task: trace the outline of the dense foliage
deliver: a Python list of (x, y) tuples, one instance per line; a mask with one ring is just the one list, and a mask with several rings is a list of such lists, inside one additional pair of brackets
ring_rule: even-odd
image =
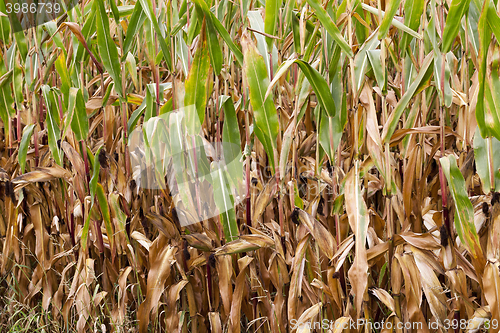
[[(500, 194), (500, 96), (500, 3), (492, 0), (293, 1), (123, 0), (84, 0), (56, 20), (20, 31), (7, 10), (9, 3), (0, 1), (0, 177), (0, 331), (16, 332), (287, 332), (295, 330), (325, 332), (325, 319), (332, 332), (341, 332), (345, 324), (366, 320), (350, 332), (389, 331), (387, 323), (418, 323), (403, 331), (426, 332), (500, 330)], [(165, 148), (171, 158), (156, 158)]]

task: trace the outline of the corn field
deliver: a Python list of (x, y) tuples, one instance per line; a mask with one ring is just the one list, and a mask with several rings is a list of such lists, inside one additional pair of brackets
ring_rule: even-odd
[(286, 0), (166, 0), (51, 0), (44, 3), (31, 0), (0, 0), (0, 332), (326, 332), (500, 332), (500, 4), (498, 0)]

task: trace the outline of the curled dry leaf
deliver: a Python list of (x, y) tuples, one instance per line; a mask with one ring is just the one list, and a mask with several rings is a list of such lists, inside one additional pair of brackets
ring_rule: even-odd
[(331, 260), (334, 256), (334, 250), (337, 246), (336, 242), (332, 235), (323, 225), (323, 224), (304, 211), (299, 209), (299, 217), (300, 221), (304, 224), (311, 234), (315, 240), (322, 252)]
[(187, 241), (189, 245), (197, 249), (204, 251), (212, 251), (213, 249), (212, 241), (207, 235), (198, 233), (192, 233), (194, 234), (184, 235), (183, 234), (183, 238)]
[(367, 277), (368, 266), (367, 255), (365, 245), (369, 220), (366, 205), (362, 197), (360, 188), (358, 163), (356, 161), (355, 167), (346, 177), (345, 194), (346, 208), (349, 219), (349, 223), (353, 231), (356, 238), (355, 245), (355, 252), (354, 263), (349, 270), (348, 274), (351, 281), (353, 281), (353, 292), (355, 295), (355, 302), (357, 313), (360, 313), (364, 295), (368, 284)]
[[(36, 168), (32, 171), (19, 176), (11, 181), (15, 184), (19, 184), (23, 187), (30, 183), (39, 182), (44, 182), (56, 179), (61, 178), (69, 182), (71, 178), (71, 172), (56, 165), (52, 167), (42, 167)], [(16, 188), (19, 189), (19, 187)]]
[(166, 280), (169, 277), (174, 259), (176, 248), (166, 244), (168, 240), (164, 237), (158, 237), (153, 243), (149, 251), (149, 255), (151, 267), (148, 275), (147, 284), (146, 297), (144, 301), (139, 307), (138, 313), (139, 323), (139, 329), (140, 333), (146, 333), (149, 322), (151, 310), (155, 313), (157, 312), (160, 298), (163, 293)]
[(257, 250), (257, 249), (269, 247), (273, 247), (275, 243), (270, 237), (263, 235), (252, 234), (242, 236), (238, 239), (228, 243), (223, 246), (216, 251), (217, 256), (230, 254), (235, 253), (239, 253)]

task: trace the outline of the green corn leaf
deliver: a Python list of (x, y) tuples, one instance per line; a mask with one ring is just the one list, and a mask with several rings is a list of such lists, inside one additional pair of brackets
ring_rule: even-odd
[(5, 124), (8, 124), (9, 119), (15, 114), (15, 110), (13, 108), (14, 101), (12, 97), (12, 90), (10, 84), (12, 77), (13, 71), (7, 71), (4, 65), (3, 58), (0, 62), (0, 73), (1, 77), (0, 90), (0, 116), (4, 124), (4, 128), (6, 127)]
[(108, 0), (111, 9), (111, 13), (112, 13), (115, 20), (118, 25), (119, 23), (120, 15), (119, 10), (116, 4), (116, 0)]
[(117, 94), (123, 98), (123, 93), (120, 72), (120, 64), (117, 49), (115, 44), (111, 37), (110, 33), (108, 17), (105, 9), (103, 0), (95, 0), (98, 2), (97, 19), (97, 36), (98, 48), (102, 61), (102, 63), (105, 68), (114, 81)]
[(230, 186), (225, 176), (224, 167), (219, 163), (214, 160), (211, 164), (211, 170), (214, 188), (214, 198), (216, 205), (220, 212), (226, 242), (229, 242), (238, 238), (239, 233), (236, 219), (233, 200), (230, 194)]
[(103, 188), (101, 184), (97, 182), (96, 194), (101, 211), (104, 222), (112, 253), (113, 253), (114, 243), (114, 231), (111, 222), (109, 207), (107, 198)]
[[(420, 20), (424, 10), (425, 0), (415, 0), (413, 1), (405, 1), (404, 8), (404, 24), (409, 28), (413, 30), (417, 30), (420, 24)], [(406, 52), (407, 47), (410, 43), (412, 36), (404, 31), (399, 48), (403, 51), (402, 56), (404, 56)]]
[(140, 106), (133, 112), (128, 121), (127, 126), (128, 133), (129, 137), (131, 133), (135, 128), (137, 122), (143, 113), (147, 106), (147, 102), (146, 98), (145, 98)]
[[(127, 238), (126, 229), (125, 230), (127, 216), (126, 215), (120, 207), (119, 197), (119, 193), (110, 193), (108, 197), (109, 208), (110, 208), (113, 219), (119, 223), (115, 224), (117, 225), (119, 229), (118, 232), (122, 232), (126, 239)], [(129, 240), (126, 241), (129, 243)]]
[[(397, 28), (403, 31), (418, 39), (422, 39), (422, 36), (418, 33), (404, 24), (402, 23), (397, 19), (393, 18), (391, 24)], [(361, 3), (362, 8), (367, 11), (374, 15), (378, 15), (379, 14), (379, 10), (378, 9), (368, 5), (364, 3)], [(382, 15), (385, 16), (385, 12), (381, 11)]]
[(294, 192), (294, 203), (296, 207), (303, 210), (304, 208), (304, 203), (300, 195), (299, 191), (297, 187), (297, 181), (293, 182)]
[[(481, 14), (478, 24), (479, 40), (480, 44), (479, 49), (479, 73), (478, 77), (479, 83), (479, 88), (476, 109), (476, 119), (480, 133), (483, 138), (495, 136), (495, 122), (491, 122), (495, 119), (490, 116), (490, 111), (485, 106), (484, 95), (485, 97), (485, 86), (487, 86), (486, 72), (487, 58), (487, 51), (489, 48), (489, 44), (491, 40), (491, 30), (487, 22), (487, 6), (485, 5)], [(487, 119), (491, 120), (487, 124)], [(487, 114), (489, 117), (485, 118)]]
[(291, 21), (293, 37), (293, 41), (295, 52), (295, 53), (300, 54), (301, 50), (300, 45), (300, 24), (299, 20), (296, 15), (292, 14), (291, 17)]
[(198, 35), (200, 30), (204, 15), (202, 10), (199, 6), (194, 6), (190, 17), (190, 23), (188, 27), (187, 34), (187, 44), (191, 44), (195, 36)]
[[(498, 56), (499, 52), (498, 45), (489, 45), (493, 42), (491, 37), (492, 31), (491, 26), (496, 26), (496, 20), (493, 19), (496, 13), (489, 14), (490, 11), (494, 11), (493, 3), (489, 0), (484, 6), (478, 24), (478, 28), (480, 44), (479, 51), (479, 69), (478, 74), (479, 87), (476, 108), (476, 118), (482, 138), (493, 136), (500, 141), (500, 86), (497, 74), (492, 74), (498, 72), (498, 62), (493, 62), (491, 65), (492, 75), (487, 75), (488, 65), (488, 52), (492, 48), (492, 56)], [(488, 19), (491, 15), (491, 20)]]
[[(272, 44), (268, 47), (267, 38), (258, 32), (264, 32), (265, 28), (265, 24), (260, 11), (254, 10), (248, 12), (248, 19), (251, 27), (254, 31), (253, 34), (255, 38), (257, 48), (264, 59), (268, 73), (269, 77), (271, 77), (271, 58), (272, 62), (273, 75), (278, 67), (278, 55), (276, 46)], [(272, 57), (270, 56), (272, 53)]]
[[(89, 184), (89, 188), (91, 196), (91, 207), (89, 211), (90, 212), (94, 205), (94, 201), (95, 195), (97, 191), (97, 186), (99, 178), (100, 165), (98, 156), (102, 148), (101, 146), (97, 151), (94, 158), (89, 150), (88, 154), (93, 166), (93, 174)], [(82, 248), (86, 249), (87, 245), (88, 234), (90, 222), (90, 214), (88, 214), (83, 227), (82, 232), (81, 240)]]
[(156, 100), (155, 102), (156, 94), (156, 86), (153, 82), (147, 85), (146, 94), (146, 96), (144, 100), (146, 103), (146, 107), (144, 117), (144, 122), (146, 122), (154, 116), (156, 116)]
[(28, 53), (28, 49), (25, 34), (24, 30), (13, 33), (17, 48), (19, 51), (22, 63), (24, 63), (26, 59)]
[(23, 129), (23, 133), (19, 149), (18, 157), (20, 169), (20, 174), (23, 174), (25, 170), (26, 160), (28, 147), (35, 127), (35, 124), (30, 124), (32, 125), (27, 126)]
[(354, 71), (356, 91), (359, 92), (364, 82), (366, 69), (368, 65), (369, 61), (368, 56), (368, 51), (376, 49), (380, 45), (380, 41), (376, 37), (376, 31), (374, 31), (371, 36), (370, 35), (361, 48), (357, 53), (354, 59)]
[(213, 25), (234, 55), (239, 64), (243, 66), (243, 55), (239, 49), (234, 43), (226, 29), (224, 27), (211, 11), (204, 0), (192, 0), (203, 12), (207, 20), (210, 20)]
[[(9, 45), (10, 43), (10, 39), (11, 25), (7, 16), (1, 16), (0, 19), (0, 38), (3, 42), (4, 45)], [(7, 12), (5, 5), (5, 1), (0, 1), (0, 10), (3, 14)]]
[(119, 18), (123, 18), (128, 16), (132, 14), (135, 7), (134, 5), (123, 5), (117, 7), (119, 15)]
[(497, 39), (497, 42), (500, 38), (500, 18), (495, 8), (495, 4), (490, 0), (488, 3), (487, 10), (487, 21), (490, 28)]
[[(184, 13), (177, 23), (172, 27), (171, 35), (176, 35), (187, 23), (187, 13)], [(190, 23), (191, 25), (191, 22)]]
[(384, 94), (388, 93), (387, 92), (387, 85), (385, 71), (382, 67), (380, 55), (381, 55), (381, 50), (367, 50), (368, 60), (369, 58), (370, 64), (377, 82), (377, 84), (383, 93)]
[(114, 82), (110, 82), (107, 87), (103, 99), (102, 97), (102, 101), (101, 106), (104, 107), (106, 106), (112, 91), (114, 87)]
[(336, 116), (332, 117), (322, 110), (321, 115), (319, 133), (319, 140), (322, 148), (323, 148), (332, 163), (335, 159), (335, 151), (339, 144), (341, 139), (343, 130), (341, 122), (340, 117)]
[(221, 96), (221, 102), (224, 112), (224, 121), (222, 137), (224, 158), (229, 176), (229, 180), (232, 184), (232, 188), (237, 188), (243, 179), (243, 166), (240, 160), (242, 156), (242, 153), (240, 147), (240, 141), (241, 143), (238, 121), (232, 99), (230, 96)]
[(385, 14), (383, 17), (380, 27), (378, 35), (378, 38), (382, 40), (383, 39), (385, 38), (388, 32), (390, 25), (391, 25), (394, 18), (396, 12), (399, 7), (401, 0), (391, 0), (389, 5), (389, 9)]
[(275, 165), (274, 154), (276, 150), (276, 142), (279, 129), (278, 118), (274, 104), (270, 97), (265, 98), (265, 93), (268, 88), (269, 83), (266, 66), (264, 60), (258, 51), (255, 45), (248, 35), (244, 34), (242, 39), (242, 43), (244, 51), (244, 72), (246, 76), (250, 94), (250, 102), (254, 111), (255, 123), (254, 131), (263, 145), (274, 170)]
[[(275, 35), (277, 29), (278, 23), (278, 19), (280, 11), (281, 4), (281, 0), (266, 0), (265, 13), (265, 32), (270, 35)], [(273, 39), (266, 37), (266, 41), (268, 46), (268, 49), (272, 49), (273, 43)]]
[[(365, 13), (360, 5), (361, 0), (356, 0), (350, 3), (354, 11), (353, 14), (354, 31), (356, 36), (356, 38), (359, 44), (363, 44), (366, 40), (370, 33), (370, 29), (365, 26), (360, 19), (365, 21), (369, 21), (370, 17), (369, 13)], [(336, 17), (333, 14), (332, 17)]]
[(24, 102), (25, 98), (23, 94), (24, 80), (24, 76), (23, 69), (19, 66), (16, 64), (13, 70), (12, 82), (13, 84), (13, 93), (17, 109), (18, 110), (22, 109), (22, 103)]
[[(63, 95), (66, 98), (63, 100), (67, 101), (69, 92), (70, 84), (70, 80), (66, 63), (66, 58), (64, 54), (65, 53), (61, 53), (55, 62), (55, 66), (58, 73), (61, 81), (60, 89), (63, 94)], [(67, 102), (65, 104), (67, 107)]]
[(476, 2), (474, 1), (470, 4), (468, 13), (466, 16), (466, 20), (468, 37), (475, 53), (476, 58), (479, 52), (479, 44), (480, 44), (479, 40), (478, 25), (479, 17), (481, 12), (481, 8), (476, 7)]
[(432, 70), (431, 66), (433, 62), (433, 52), (430, 52), (424, 60), (419, 73), (413, 82), (398, 103), (396, 107), (389, 117), (384, 127), (382, 135), (382, 139), (383, 143), (388, 142), (392, 136), (400, 119), (401, 116), (412, 98), (417, 91), (423, 81), (424, 83), (432, 74)]
[[(493, 137), (485, 139), (480, 135), (479, 129), (476, 129), (473, 145), (474, 149), (475, 163), (478, 176), (479, 175), (484, 193), (489, 193), (492, 188), (497, 191), (500, 189), (500, 160), (496, 157), (500, 156), (500, 141)], [(495, 182), (491, 187), (489, 164), (492, 159)], [(491, 140), (492, 148), (492, 155), (490, 157), (487, 140)]]
[(138, 85), (137, 70), (137, 66), (135, 58), (129, 51), (126, 58), (125, 66), (128, 74), (132, 80), (133, 83), (135, 88), (139, 89)]
[[(186, 119), (190, 134), (198, 134), (200, 125), (204, 122), (207, 99), (207, 83), (211, 68), (210, 65), (210, 57), (204, 32), (202, 32), (201, 39), (194, 57), (192, 65), (185, 84), (185, 94), (184, 103), (186, 107), (191, 106), (195, 107), (197, 119)], [(192, 114), (189, 112), (188, 116)]]
[(78, 141), (86, 140), (87, 135), (89, 130), (89, 126), (88, 121), (85, 104), (82, 93), (81, 89), (77, 89), (72, 87), (70, 90), (70, 100), (73, 101), (69, 103), (74, 103), (74, 109), (71, 121), (71, 127), (73, 132), (75, 136)]
[(222, 67), (223, 60), (223, 56), (222, 52), (217, 35), (215, 27), (212, 20), (206, 20), (207, 45), (210, 53), (210, 57), (213, 68), (216, 75), (220, 74)]
[(461, 241), (474, 258), (482, 258), (483, 255), (476, 228), (474, 222), (474, 210), (471, 202), (468, 197), (463, 176), (458, 167), (454, 156), (451, 155), (440, 158), (440, 162), (444, 174), (447, 180), (449, 188), (455, 204), (455, 227)]
[(183, 34), (178, 34), (175, 38), (176, 47), (175, 49), (176, 55), (180, 58), (182, 65), (182, 69), (186, 77), (188, 73), (188, 47), (182, 35)]
[(338, 44), (342, 49), (349, 57), (353, 57), (354, 55), (349, 45), (342, 36), (339, 30), (325, 10), (322, 6), (318, 0), (307, 0), (308, 4), (314, 9), (317, 17), (328, 33)]
[(286, 72), (293, 63), (297, 64), (313, 89), (320, 105), (327, 113), (331, 117), (333, 117), (337, 114), (334, 100), (331, 94), (326, 81), (317, 70), (313, 68), (310, 64), (302, 60), (294, 59), (292, 58), (282, 63), (272, 81), (266, 90), (265, 99), (267, 99), (272, 90), (273, 87)]
[[(90, 40), (92, 35), (96, 32), (97, 21), (98, 1), (93, 1), (91, 9), (85, 19), (85, 22), (81, 30), (81, 34), (89, 46)], [(77, 47), (77, 51), (73, 62), (77, 63), (81, 62), (88, 53), (84, 53), (86, 47), (80, 42)]]
[(126, 35), (123, 46), (123, 54), (127, 54), (129, 51), (140, 30), (143, 26), (144, 22), (147, 18), (142, 8), (140, 1), (136, 1), (133, 12), (129, 22)]
[(161, 30), (157, 19), (154, 14), (153, 7), (151, 0), (139, 0), (143, 10), (148, 19), (152, 24), (158, 40), (165, 60), (169, 69), (172, 68), (169, 49)]
[(453, 0), (449, 9), (443, 34), (442, 51), (443, 53), (447, 53), (451, 50), (453, 42), (458, 32), (460, 27), (462, 26), (461, 21), (464, 14), (468, 11), (471, 0)]
[(57, 143), (60, 138), (59, 116), (55, 101), (52, 95), (53, 93), (48, 85), (42, 85), (42, 92), (47, 110), (46, 119), (48, 135), (48, 140), (49, 148), (52, 153), (52, 156), (58, 165), (62, 165), (62, 155)]

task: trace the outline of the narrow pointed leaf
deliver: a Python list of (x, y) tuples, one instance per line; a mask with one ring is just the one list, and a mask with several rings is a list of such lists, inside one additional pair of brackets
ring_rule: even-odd
[(31, 124), (23, 129), (23, 134), (19, 148), (18, 158), (19, 162), (20, 169), (20, 173), (23, 174), (25, 170), (26, 160), (28, 147), (35, 127), (35, 124)]
[(226, 178), (225, 172), (222, 164), (215, 161), (211, 163), (211, 170), (214, 188), (214, 199), (217, 207), (220, 213), (223, 229), (226, 241), (229, 242), (235, 240), (239, 236), (234, 207), (234, 202), (230, 194), (230, 185)]
[[(243, 54), (232, 40), (228, 32), (221, 23), (210, 10), (205, 1), (203, 0), (193, 0), (194, 3), (199, 6), (205, 15), (206, 19), (211, 21), (211, 22), (220, 35), (234, 55), (240, 65), (243, 65)], [(140, 0), (143, 1), (145, 0)]]
[[(391, 24), (397, 28), (405, 32), (418, 39), (422, 39), (422, 35), (421, 35), (401, 22), (397, 19), (393, 17)], [(361, 3), (362, 8), (367, 11), (374, 15), (378, 15), (379, 11), (378, 9), (368, 5), (364, 3)], [(382, 15), (386, 15), (384, 11), (382, 11)]]
[(85, 140), (87, 136), (89, 130), (89, 126), (88, 121), (83, 95), (81, 89), (70, 88), (70, 104), (74, 103), (74, 110), (72, 116), (71, 123), (71, 127), (73, 132), (75, 136), (78, 141)]
[(419, 73), (413, 82), (403, 96), (399, 101), (396, 107), (389, 117), (384, 127), (382, 135), (382, 141), (385, 142), (389, 141), (396, 128), (397, 125), (403, 112), (416, 92), (422, 82), (425, 82), (425, 78), (432, 74), (432, 70), (431, 65), (433, 62), (433, 55), (431, 52), (424, 60)]
[(147, 18), (142, 8), (140, 1), (137, 1), (134, 7), (134, 10), (130, 19), (127, 29), (127, 31), (123, 46), (123, 54), (127, 54), (136, 38), (138, 33), (143, 26), (144, 22)]
[(104, 67), (112, 78), (115, 84), (116, 91), (122, 98), (122, 85), (120, 73), (120, 64), (117, 49), (110, 33), (108, 16), (105, 9), (103, 0), (97, 0), (98, 4), (97, 17), (97, 40), (99, 53)]
[(349, 224), (355, 235), (355, 251), (354, 262), (348, 273), (349, 278), (352, 283), (353, 291), (355, 295), (355, 306), (358, 313), (362, 310), (363, 299), (368, 283), (368, 268), (367, 255), (365, 246), (367, 233), (369, 222), (369, 218), (365, 202), (361, 193), (359, 167), (359, 162), (356, 160), (354, 167), (346, 177), (345, 190), (345, 201)]
[(388, 11), (385, 14), (382, 20), (378, 35), (379, 40), (380, 39), (384, 39), (386, 36), (395, 14), (401, 2), (401, 0), (391, 0), (390, 2)]
[(326, 81), (317, 70), (313, 68), (310, 64), (302, 60), (292, 58), (284, 62), (283, 62), (266, 91), (265, 98), (267, 99), (274, 86), (287, 71), (292, 64), (296, 63), (306, 77), (313, 89), (320, 105), (327, 113), (330, 117), (334, 117), (337, 113), (335, 107), (335, 103)]
[(214, 69), (215, 74), (218, 75), (220, 74), (222, 67), (223, 60), (223, 56), (222, 52), (216, 32), (216, 30), (212, 20), (207, 20), (206, 23), (207, 45), (209, 50), (211, 62)]
[(446, 20), (446, 22), (443, 34), (443, 40), (441, 49), (443, 53), (447, 53), (451, 50), (453, 42), (458, 33), (459, 29), (462, 25), (461, 22), (462, 18), (469, 8), (470, 0), (452, 0), (452, 1)]
[(48, 135), (48, 139), (49, 147), (53, 157), (57, 164), (62, 165), (62, 155), (57, 143), (60, 138), (60, 130), (58, 120), (58, 114), (52, 94), (49, 86), (45, 85), (42, 88), (42, 92), (47, 110), (46, 119)]
[(146, 16), (149, 20), (153, 27), (160, 45), (163, 56), (166, 62), (168, 68), (172, 67), (169, 49), (167, 43), (166, 43), (158, 22), (158, 20), (154, 15), (153, 6), (151, 0), (139, 0), (139, 1)]
[(232, 184), (233, 188), (240, 186), (243, 179), (243, 165), (241, 161), (242, 153), (240, 147), (241, 138), (240, 137), (240, 133), (237, 116), (235, 110), (232, 99), (229, 95), (226, 101), (222, 104), (224, 112), (224, 122), (222, 139), (224, 158), (229, 176), (229, 180)]
[(276, 142), (279, 130), (277, 113), (272, 100), (270, 97), (265, 98), (265, 93), (269, 85), (266, 66), (262, 57), (258, 52), (255, 45), (248, 35), (244, 34), (242, 38), (242, 43), (244, 51), (244, 70), (250, 92), (250, 102), (254, 112), (255, 122), (255, 126), (254, 130), (257, 136), (263, 145), (273, 168), (275, 164), (274, 157), (274, 153), (276, 149)]
[[(281, 4), (281, 0), (267, 0), (265, 8), (265, 32), (270, 35), (275, 35), (276, 29), (277, 31), (278, 20)], [(268, 45), (268, 49), (271, 49), (273, 44), (273, 39), (266, 37), (266, 41)]]
[[(187, 119), (188, 128), (192, 128), (195, 123), (201, 124), (204, 122), (205, 114), (205, 109), (207, 101), (207, 83), (209, 74), (211, 70), (209, 52), (207, 45), (207, 41), (203, 38), (206, 34), (202, 33), (202, 39), (198, 45), (198, 48), (195, 54), (194, 59), (185, 84), (185, 97), (184, 102), (186, 107), (194, 106), (195, 108), (198, 119), (196, 120)], [(200, 130), (193, 129), (190, 134), (197, 134)]]
[(440, 158), (440, 163), (448, 183), (448, 187), (454, 200), (455, 206), (455, 227), (461, 241), (467, 248), (474, 258), (483, 258), (483, 255), (476, 228), (474, 222), (474, 212), (472, 204), (468, 197), (465, 186), (465, 181), (461, 172), (457, 165), (455, 156), (450, 155)]
[(102, 185), (98, 182), (96, 189), (96, 194), (101, 211), (105, 226), (110, 245), (113, 252), (114, 237), (114, 233), (113, 228), (111, 223), (110, 212), (107, 198)]
[[(421, 17), (423, 13), (425, 2), (425, 0), (417, 0), (413, 1), (405, 1), (404, 8), (404, 23), (409, 29), (414, 30), (418, 30), (420, 23)], [(412, 36), (405, 31), (401, 40), (400, 47), (403, 52), (403, 56), (405, 55), (407, 47), (410, 43)]]
[(314, 9), (317, 17), (328, 33), (338, 44), (342, 49), (349, 57), (353, 57), (354, 55), (349, 44), (345, 40), (341, 34), (339, 30), (325, 10), (319, 2), (318, 0), (307, 0), (308, 4)]

